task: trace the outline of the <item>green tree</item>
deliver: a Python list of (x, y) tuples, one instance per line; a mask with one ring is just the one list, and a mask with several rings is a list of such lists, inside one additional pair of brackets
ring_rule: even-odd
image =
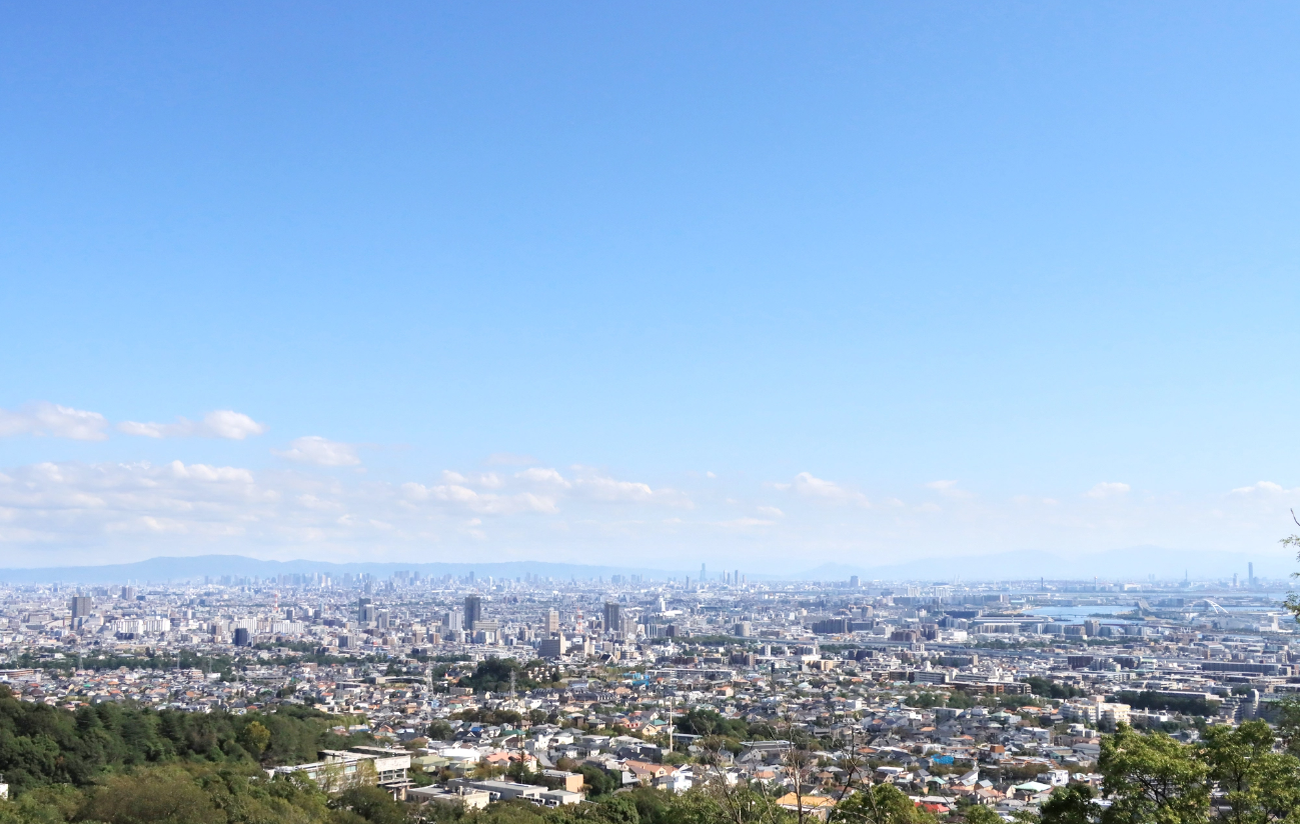
[(435, 720), (429, 726), (427, 734), (431, 740), (440, 741), (447, 741), (452, 737), (453, 733), (451, 725), (447, 722), (443, 720)]
[[(1300, 593), (1290, 592), (1284, 603), (1285, 608), (1292, 612), (1300, 623)], [(1279, 541), (1284, 548), (1298, 551), (1298, 559), (1300, 559), (1300, 535), (1293, 534)], [(1292, 509), (1293, 520), (1300, 526), (1300, 520)], [(1291, 578), (1300, 578), (1300, 573), (1292, 573)]]
[(258, 721), (252, 721), (245, 726), (238, 736), (239, 743), (255, 758), (260, 758), (270, 744), (271, 738), (270, 730), (264, 725)]
[(331, 803), (334, 808), (350, 811), (371, 824), (406, 824), (406, 812), (401, 803), (394, 800), (387, 791), (376, 786), (362, 786), (346, 789)]
[(227, 818), (214, 803), (212, 797), (193, 782), (190, 775), (177, 768), (164, 768), (133, 775), (115, 776), (95, 791), (81, 813), (79, 818), (110, 824), (225, 824)]
[(1085, 784), (1073, 784), (1065, 787), (1058, 787), (1041, 806), (1040, 817), (1042, 824), (1095, 824), (1101, 809), (1094, 803), (1095, 793), (1091, 787)]
[(580, 767), (579, 771), (583, 776), (590, 796), (595, 797), (610, 793), (619, 788), (619, 780), (595, 765), (585, 764)]
[(39, 788), (25, 793), (15, 801), (7, 802), (0, 802), (0, 824), (60, 824), (73, 820), (84, 801), (84, 795), (75, 788), (65, 784)]
[(965, 808), (963, 815), (966, 824), (1005, 824), (1001, 817), (987, 807), (976, 804)]
[(1205, 730), (1203, 756), (1209, 765), (1209, 776), (1216, 784), (1229, 810), (1220, 816), (1233, 824), (1262, 824), (1287, 818), (1300, 811), (1300, 760), (1290, 754), (1273, 752), (1274, 733), (1265, 721), (1250, 721), (1235, 729), (1227, 727), (1210, 727)]
[(1163, 733), (1139, 734), (1126, 725), (1120, 725), (1115, 735), (1103, 739), (1099, 764), (1105, 792), (1113, 801), (1102, 817), (1104, 824), (1199, 824), (1208, 820), (1209, 801), (1208, 768), (1191, 747), (1181, 744)]
[(926, 824), (934, 818), (917, 806), (901, 791), (891, 784), (882, 783), (874, 785), (850, 796), (839, 804), (831, 813), (830, 820), (838, 824)]

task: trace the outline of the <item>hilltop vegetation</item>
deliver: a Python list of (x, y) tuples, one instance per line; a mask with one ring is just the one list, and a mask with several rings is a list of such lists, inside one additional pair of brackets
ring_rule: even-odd
[(341, 720), (306, 707), (283, 705), (275, 712), (235, 715), (224, 712), (200, 713), (153, 709), (109, 702), (80, 708), (76, 712), (16, 699), (0, 684), (0, 770), (15, 795), (53, 784), (68, 784), (78, 788), (92, 785), (104, 772), (118, 772), (126, 768), (165, 764), (178, 761), (249, 766), (300, 763), (314, 760), (319, 749), (351, 746), (367, 736), (344, 737), (329, 731)]

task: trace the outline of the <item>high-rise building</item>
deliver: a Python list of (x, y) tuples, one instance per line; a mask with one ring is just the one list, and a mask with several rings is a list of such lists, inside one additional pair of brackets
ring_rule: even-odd
[(617, 603), (611, 602), (606, 602), (604, 606), (604, 627), (607, 632), (623, 632), (621, 605)]
[(567, 650), (567, 646), (566, 639), (561, 635), (554, 638), (543, 639), (540, 643), (538, 650), (540, 658), (559, 658), (566, 654)]
[(482, 600), (480, 596), (474, 595), (470, 595), (465, 598), (464, 609), (463, 628), (467, 630), (473, 630), (475, 622), (483, 620)]
[(137, 596), (136, 588), (131, 586), (122, 586), (120, 597), (124, 600), (136, 600)]
[(738, 570), (735, 570), (733, 573), (732, 582), (733, 586), (739, 586), (740, 582), (740, 574)]
[(550, 609), (547, 614), (545, 624), (545, 630), (548, 635), (558, 633), (560, 629), (560, 619), (558, 611), (554, 609)]
[(89, 615), (91, 608), (91, 598), (83, 596), (77, 596), (70, 599), (69, 608), (73, 619)]
[(1248, 586), (1253, 587), (1255, 584), (1255, 578), (1253, 570), (1253, 562), (1248, 562)]
[(248, 628), (235, 628), (233, 640), (236, 646), (250, 646), (250, 633)]

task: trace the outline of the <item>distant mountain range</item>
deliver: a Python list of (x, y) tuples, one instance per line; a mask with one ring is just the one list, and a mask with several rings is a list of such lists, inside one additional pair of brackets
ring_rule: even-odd
[(567, 580), (574, 578), (589, 580), (616, 575), (640, 574), (649, 579), (661, 580), (671, 576), (681, 577), (687, 574), (627, 567), (586, 565), (539, 562), (437, 563), (335, 563), (307, 560), (271, 561), (233, 555), (204, 555), (185, 557), (159, 557), (132, 563), (92, 566), (0, 569), (0, 583), (80, 583), (89, 584), (122, 583), (129, 581), (161, 583), (201, 580), (209, 576), (216, 579), (227, 575), (264, 578), (286, 574), (323, 572), (335, 577), (368, 573), (378, 578), (386, 578), (399, 571), (419, 572), (423, 576), (466, 576), (473, 572), (477, 578), (513, 578), (531, 575)]
[[(1181, 579), (1185, 573), (1194, 579), (1229, 579), (1235, 572), (1243, 582), (1253, 560), (1257, 578), (1284, 579), (1300, 567), (1290, 556), (1178, 550), (1156, 547), (1134, 547), (1100, 553), (1059, 555), (1043, 551), (1019, 551), (989, 555), (930, 558), (858, 566), (839, 563), (827, 563), (813, 569), (781, 575), (744, 571), (751, 581), (794, 580), (843, 581), (856, 574), (862, 580), (935, 582), (1021, 580), (1043, 577), (1052, 580), (1146, 580), (1149, 575), (1164, 581)], [(477, 578), (516, 578), (533, 575), (561, 580), (607, 580), (613, 575), (641, 575), (647, 580), (697, 578), (698, 571), (674, 571), (612, 565), (591, 565), (526, 561), (470, 563), (337, 563), (310, 560), (270, 561), (234, 555), (203, 555), (186, 557), (159, 557), (132, 563), (106, 565), (0, 569), (0, 582), (12, 584), (37, 583), (104, 584), (132, 582), (151, 583), (195, 581), (229, 575), (266, 578), (283, 574), (322, 572), (338, 577), (367, 573), (382, 579), (404, 570), (434, 577), (449, 575), (462, 578), (473, 572)]]

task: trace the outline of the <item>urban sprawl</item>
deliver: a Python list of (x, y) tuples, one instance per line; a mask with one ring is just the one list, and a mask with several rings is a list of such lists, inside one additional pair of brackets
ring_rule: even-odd
[[(1083, 787), (1098, 811), (1114, 801), (1101, 766), (1105, 740), (1117, 731), (1156, 733), (1189, 748), (1220, 730), (1267, 722), (1269, 751), (1285, 752), (1283, 725), (1300, 684), (1300, 633), (1283, 603), (1285, 583), (1258, 580), (1032, 581), (956, 584), (869, 581), (753, 582), (740, 571), (702, 572), (696, 577), (654, 581), (631, 575), (594, 579), (515, 578), (293, 574), (266, 580), (228, 575), (187, 582), (0, 586), (0, 692), (4, 701), (46, 706), (92, 725), (105, 704), (149, 713), (229, 716), (264, 781), (306, 781), (328, 795), (365, 785), (424, 821), (508, 805), (577, 810), (650, 789), (674, 797), (710, 792), (724, 801), (739, 787), (768, 806), (772, 820), (851, 820), (844, 811), (883, 786), (922, 816), (1014, 820), (1033, 816), (1068, 788)], [(250, 720), (288, 712), (319, 722), (330, 745), (286, 763)], [(35, 767), (9, 762), (0, 792), (11, 804), (55, 780)], [(1210, 781), (1211, 810), (1226, 796)]]

